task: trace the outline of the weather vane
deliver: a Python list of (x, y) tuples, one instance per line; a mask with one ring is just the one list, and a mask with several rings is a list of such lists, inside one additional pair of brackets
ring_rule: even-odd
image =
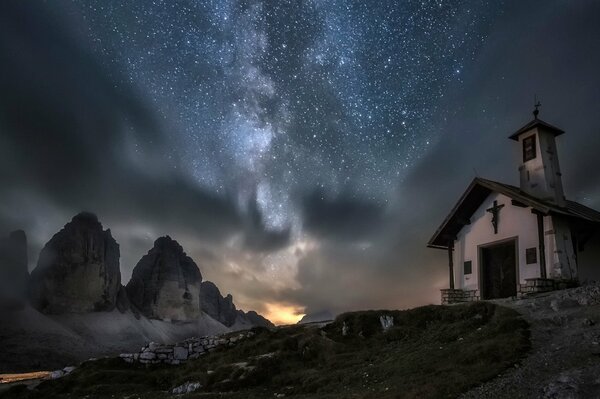
[(537, 95), (534, 95), (534, 104), (535, 110), (534, 108), (533, 114), (535, 119), (538, 119), (539, 109), (537, 109), (541, 106), (541, 102), (537, 99)]

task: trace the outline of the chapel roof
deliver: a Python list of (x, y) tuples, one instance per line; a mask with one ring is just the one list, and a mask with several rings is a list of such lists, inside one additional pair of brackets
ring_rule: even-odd
[(461, 229), (469, 223), (472, 215), (492, 192), (498, 192), (512, 199), (514, 203), (526, 207), (530, 207), (544, 214), (556, 214), (590, 223), (600, 223), (600, 212), (574, 201), (566, 200), (566, 207), (561, 207), (535, 197), (514, 186), (477, 177), (472, 182), (428, 243), (428, 247), (435, 248), (448, 248), (449, 239), (454, 239)]
[(544, 121), (540, 119), (535, 118), (512, 134), (509, 138), (513, 140), (518, 141), (518, 137), (522, 134), (532, 129), (537, 127), (541, 127), (545, 130), (550, 132), (557, 136), (565, 133), (563, 130)]

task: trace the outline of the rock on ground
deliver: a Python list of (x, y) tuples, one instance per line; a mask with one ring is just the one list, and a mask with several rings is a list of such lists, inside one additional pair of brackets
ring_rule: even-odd
[(185, 394), (193, 392), (202, 387), (202, 385), (198, 382), (189, 382), (189, 381), (177, 387), (172, 390), (172, 393), (178, 395)]

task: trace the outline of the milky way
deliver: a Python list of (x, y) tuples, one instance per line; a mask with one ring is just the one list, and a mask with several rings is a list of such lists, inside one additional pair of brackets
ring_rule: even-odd
[(426, 251), (425, 243), (471, 178), (479, 174), (511, 183), (517, 176), (507, 135), (529, 120), (533, 94), (542, 96), (542, 117), (572, 133), (559, 145), (566, 160), (578, 153), (578, 162), (560, 161), (571, 198), (594, 206), (600, 199), (597, 179), (580, 171), (596, 167), (600, 139), (582, 113), (598, 100), (599, 5), (593, 1), (570, 2), (436, 1), (239, 1), (71, 1), (51, 3), (3, 2), (0, 8), (0, 83), (3, 95), (0, 99), (0, 228), (25, 228), (30, 240), (30, 269), (34, 267), (39, 249), (71, 216), (82, 210), (95, 211), (120, 243), (123, 280), (127, 281), (135, 264), (158, 236), (169, 234), (182, 243), (207, 278), (214, 281), (243, 308), (268, 312), (276, 307), (291, 312), (330, 310), (334, 312), (367, 307), (402, 307), (435, 301), (446, 277), (443, 255)]
[(228, 190), (238, 193), (242, 204), (255, 194), (270, 226), (281, 228), (294, 223), (293, 193), (319, 187), (331, 194), (344, 192), (384, 201), (398, 181), (436, 138), (430, 127), (443, 119), (436, 103), (451, 82), (460, 81), (463, 68), (484, 43), (490, 19), (500, 12), (501, 2), (382, 2), (375, 7), (371, 2), (317, 1), (221, 1), (185, 2), (106, 2), (78, 3), (76, 8), (89, 23), (89, 35), (107, 62), (113, 62), (142, 94), (147, 96), (170, 127), (173, 145), (168, 149), (174, 167), (184, 168), (200, 184), (216, 191)]

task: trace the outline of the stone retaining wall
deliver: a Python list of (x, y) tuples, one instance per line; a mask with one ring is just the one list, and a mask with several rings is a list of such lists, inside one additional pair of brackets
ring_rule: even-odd
[(476, 290), (450, 289), (441, 289), (441, 301), (442, 305), (446, 305), (456, 303), (479, 301), (479, 297)]
[(174, 344), (160, 344), (152, 342), (143, 347), (139, 353), (124, 353), (118, 356), (128, 363), (157, 364), (164, 364), (177, 365), (189, 360), (196, 359), (205, 354), (213, 351), (218, 348), (234, 346), (238, 342), (246, 338), (252, 337), (255, 334), (251, 331), (245, 331), (235, 335), (225, 336), (209, 336), (197, 338), (196, 337)]

